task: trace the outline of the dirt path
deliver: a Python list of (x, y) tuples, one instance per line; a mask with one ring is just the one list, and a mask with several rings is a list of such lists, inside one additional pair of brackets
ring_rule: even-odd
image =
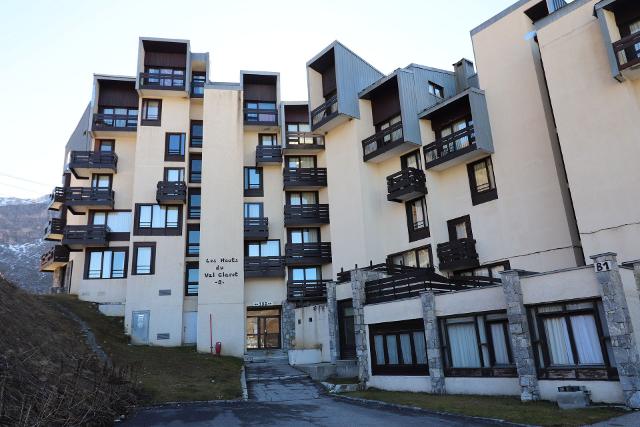
[(112, 366), (111, 360), (107, 354), (97, 342), (95, 335), (87, 323), (74, 313), (62, 305), (55, 303), (56, 308), (60, 310), (65, 316), (77, 323), (80, 328), (82, 334), (85, 338), (85, 341), (90, 348), (103, 363), (110, 367)]

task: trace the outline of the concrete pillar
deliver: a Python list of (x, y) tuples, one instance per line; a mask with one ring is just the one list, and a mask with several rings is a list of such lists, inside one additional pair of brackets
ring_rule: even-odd
[(282, 350), (287, 351), (293, 349), (293, 345), (295, 341), (295, 305), (285, 300), (282, 304)]
[(440, 339), (438, 327), (438, 323), (435, 306), (435, 295), (431, 290), (420, 294), (425, 332), (426, 344), (429, 372), (431, 383), (431, 392), (434, 394), (445, 394), (446, 392)]
[(336, 294), (336, 282), (332, 281), (327, 283), (326, 290), (327, 288), (327, 306), (329, 327), (330, 349), (330, 353), (331, 363), (334, 364), (337, 362), (340, 351), (339, 344), (338, 319), (338, 314)]
[(351, 271), (351, 277), (352, 297), (354, 316), (356, 351), (358, 366), (359, 380), (362, 384), (369, 380), (369, 349), (366, 330), (366, 326), (364, 320), (365, 286), (366, 281), (378, 279), (383, 277), (383, 273), (357, 269)]
[(513, 353), (518, 375), (522, 401), (533, 401), (541, 399), (539, 389), (532, 343), (528, 322), (526, 309), (523, 303), (523, 299), (519, 272), (515, 270), (509, 270), (501, 273), (502, 284), (507, 306), (507, 313)]
[(632, 408), (640, 409), (640, 359), (621, 277), (615, 253), (605, 253), (591, 256), (596, 270), (596, 276), (599, 283), (604, 311), (612, 347), (620, 380), (627, 405)]

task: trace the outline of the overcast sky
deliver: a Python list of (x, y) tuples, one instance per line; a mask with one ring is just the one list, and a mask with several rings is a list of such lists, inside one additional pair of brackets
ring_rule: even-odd
[(474, 60), (469, 33), (471, 29), (515, 2), (515, 0), (383, 0), (262, 1), (246, 0), (173, 0), (169, 1), (129, 0), (90, 1), (86, 0), (0, 0), (0, 52), (2, 59), (0, 70), (0, 145), (0, 196), (31, 198), (49, 193), (60, 180), (64, 145), (90, 99), (93, 73), (135, 75), (138, 36), (190, 39), (193, 52), (210, 52), (211, 80), (239, 82), (239, 70), (280, 71), (282, 100), (306, 100), (305, 62), (336, 38), (385, 74), (413, 62), (446, 69), (463, 56)]

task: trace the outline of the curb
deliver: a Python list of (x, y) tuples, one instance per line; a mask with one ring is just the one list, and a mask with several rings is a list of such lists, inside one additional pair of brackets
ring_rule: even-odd
[(246, 378), (246, 382), (251, 382), (272, 381), (276, 381), (294, 379), (308, 378), (309, 376), (305, 374), (302, 374), (298, 375), (287, 375), (283, 376), (267, 377), (269, 378), (263, 377), (250, 377)]
[(248, 392), (246, 375), (245, 366), (242, 366), (240, 374), (240, 379), (242, 391), (242, 400), (247, 402), (248, 398)]
[(331, 396), (340, 399), (371, 405), (375, 405), (388, 407), (396, 409), (412, 410), (426, 414), (434, 415), (441, 415), (472, 420), (491, 422), (505, 426), (524, 427), (535, 427), (534, 425), (514, 423), (505, 420), (482, 417), (472, 416), (442, 411), (431, 410), (419, 407), (390, 403), (382, 401), (339, 395), (341, 394), (331, 394)]

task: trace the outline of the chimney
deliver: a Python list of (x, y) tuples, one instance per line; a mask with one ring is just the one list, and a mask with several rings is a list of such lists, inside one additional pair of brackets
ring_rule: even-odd
[(475, 74), (474, 66), (473, 62), (464, 58), (457, 62), (458, 63), (453, 64), (455, 77), (456, 89), (456, 93), (460, 93), (469, 88), (470, 86), (469, 78)]

